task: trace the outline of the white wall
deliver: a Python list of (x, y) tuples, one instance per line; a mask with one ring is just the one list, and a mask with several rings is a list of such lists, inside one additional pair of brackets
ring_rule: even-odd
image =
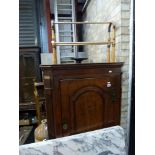
[[(126, 134), (128, 132), (127, 131), (129, 120), (128, 116), (129, 112), (128, 108), (129, 106), (129, 100), (128, 96), (129, 86), (129, 62), (130, 44), (129, 46), (130, 38), (130, 31), (129, 27), (130, 23), (130, 0), (91, 0), (84, 14), (83, 19), (83, 20), (88, 21), (109, 21), (114, 23), (116, 27), (116, 61), (119, 62), (124, 62), (124, 65), (122, 69), (123, 72), (122, 77), (122, 97), (121, 118), (121, 125), (125, 130)], [(85, 25), (84, 32), (84, 41), (107, 41), (107, 25)], [(106, 46), (97, 45), (95, 46), (88, 46), (84, 48), (88, 55), (88, 61), (91, 62), (106, 62)]]

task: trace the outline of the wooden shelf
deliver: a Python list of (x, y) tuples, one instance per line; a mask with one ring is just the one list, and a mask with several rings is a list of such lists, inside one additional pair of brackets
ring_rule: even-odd
[(35, 110), (35, 103), (33, 102), (28, 102), (24, 103), (20, 103), (19, 106), (19, 111), (31, 110)]
[(19, 120), (19, 126), (25, 126), (34, 125), (38, 123), (36, 122), (32, 123), (30, 119), (22, 119), (24, 120)]
[[(36, 110), (35, 103), (36, 102), (26, 102), (24, 103), (19, 103), (19, 111), (29, 111)], [(43, 98), (40, 98), (40, 102), (42, 105), (44, 101), (45, 103), (45, 98), (41, 97)]]

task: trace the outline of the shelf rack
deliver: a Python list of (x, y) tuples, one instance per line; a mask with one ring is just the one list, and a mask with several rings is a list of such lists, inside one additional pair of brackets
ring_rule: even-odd
[[(57, 64), (57, 59), (56, 46), (71, 46), (88, 45), (107, 45), (107, 52), (106, 50), (107, 55), (106, 62), (109, 63), (111, 62), (110, 60), (111, 60), (110, 56), (111, 48), (112, 47), (112, 62), (113, 62), (115, 62), (115, 25), (111, 22), (91, 22), (85, 21), (83, 22), (52, 22), (52, 42), (51, 40), (52, 46), (52, 64)], [(108, 24), (108, 37), (106, 42), (102, 41), (94, 42), (56, 42), (55, 39), (54, 24)]]

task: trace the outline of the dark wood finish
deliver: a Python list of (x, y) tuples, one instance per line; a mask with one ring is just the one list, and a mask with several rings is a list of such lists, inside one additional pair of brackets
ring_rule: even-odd
[(24, 110), (32, 111), (30, 110), (34, 111), (36, 108), (35, 107), (35, 103), (34, 102), (30, 103), (32, 102), (25, 102), (27, 103), (24, 102), (22, 103), (20, 103), (19, 106), (19, 111), (26, 111)]
[(33, 85), (34, 81), (33, 82), (34, 78), (36, 81), (41, 81), (41, 74), (39, 66), (40, 64), (40, 49), (37, 47), (24, 47), (19, 49), (19, 96), (20, 104), (24, 103), (28, 104), (29, 102), (31, 105), (34, 100), (34, 92), (33, 94), (34, 89)]
[(52, 138), (60, 137), (93, 130), (101, 128), (120, 124), (120, 117), (121, 95), (121, 67), (123, 63), (96, 63), (92, 64), (68, 64), (60, 65), (42, 66), (45, 92), (47, 112), (48, 127), (49, 133), (49, 137)]

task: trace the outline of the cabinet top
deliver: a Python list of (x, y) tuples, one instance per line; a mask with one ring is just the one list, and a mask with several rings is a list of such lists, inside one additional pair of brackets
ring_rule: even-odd
[(82, 68), (118, 68), (122, 67), (124, 63), (122, 62), (118, 62), (114, 63), (89, 63), (73, 64), (62, 64), (46, 65), (40, 65), (41, 69), (44, 70), (51, 68), (52, 69), (64, 69), (65, 67), (65, 69), (69, 68), (67, 69), (75, 68), (73, 69), (79, 68), (77, 69)]

